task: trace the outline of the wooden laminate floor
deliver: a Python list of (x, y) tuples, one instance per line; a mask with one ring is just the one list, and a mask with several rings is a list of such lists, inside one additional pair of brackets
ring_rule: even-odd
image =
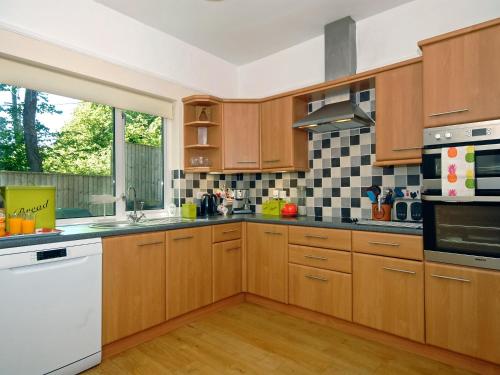
[(276, 312), (249, 303), (245, 303), (210, 315), (170, 333), (105, 360), (101, 365), (84, 373), (86, 375), (131, 374), (141, 375), (170, 374), (361, 374), (471, 374), (465, 371), (403, 351), (397, 350), (383, 345), (345, 334), (334, 329)]

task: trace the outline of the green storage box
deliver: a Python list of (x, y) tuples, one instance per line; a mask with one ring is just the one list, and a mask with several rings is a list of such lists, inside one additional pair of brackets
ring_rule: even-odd
[(280, 216), (281, 214), (281, 210), (287, 202), (283, 199), (269, 199), (269, 200), (263, 203), (262, 212), (263, 215), (276, 216)]
[(181, 209), (181, 215), (183, 218), (192, 219), (196, 219), (197, 215), (197, 205), (193, 203), (183, 203)]
[[(36, 215), (36, 228), (55, 228), (56, 188), (53, 186), (13, 186), (9, 185), (0, 187), (0, 194), (3, 198), (5, 211), (7, 218), (12, 214), (21, 214), (31, 212)], [(9, 222), (7, 219), (7, 232), (9, 229)]]

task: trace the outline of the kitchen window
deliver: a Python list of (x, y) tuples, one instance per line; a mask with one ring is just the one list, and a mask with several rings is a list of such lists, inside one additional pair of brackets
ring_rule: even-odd
[(56, 185), (56, 219), (70, 219), (100, 216), (124, 216), (126, 210), (133, 209), (131, 201), (120, 199), (130, 186), (134, 186), (137, 192), (137, 200), (144, 203), (144, 210), (156, 210), (164, 208), (164, 118), (144, 113), (118, 109), (111, 106), (0, 83), (0, 185)]

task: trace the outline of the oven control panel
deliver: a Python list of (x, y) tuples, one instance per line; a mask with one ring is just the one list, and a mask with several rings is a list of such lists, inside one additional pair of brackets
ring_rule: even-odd
[(472, 143), (480, 141), (500, 140), (500, 120), (494, 120), (488, 121), (468, 124), (453, 125), (442, 127), (428, 128), (424, 129), (424, 146), (430, 146), (443, 145), (455, 143)]

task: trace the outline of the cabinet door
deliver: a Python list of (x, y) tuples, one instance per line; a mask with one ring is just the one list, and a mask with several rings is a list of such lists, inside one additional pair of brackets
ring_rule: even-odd
[(289, 264), (289, 303), (292, 304), (347, 320), (352, 320), (352, 282), (350, 274), (337, 272), (299, 265)]
[(376, 77), (376, 112), (377, 116), (376, 127), (376, 161), (394, 161), (395, 165), (404, 164), (410, 159), (421, 159), (421, 152), (423, 133), (422, 74), (422, 62), (412, 64), (380, 73)]
[(353, 321), (367, 326), (417, 341), (424, 342), (424, 268), (422, 262), (406, 260), (363, 254), (353, 254)]
[(166, 285), (167, 293), (167, 319), (172, 318), (212, 303), (212, 258), (211, 227), (207, 226), (205, 227), (174, 230), (166, 232), (167, 242), (167, 255), (166, 259), (167, 269), (167, 281)]
[(263, 102), (261, 105), (261, 150), (262, 168), (267, 169), (291, 167), (293, 164), (292, 151), (292, 110), (292, 97), (285, 97)]
[(155, 233), (107, 238), (103, 239), (103, 344), (109, 343), (153, 326), (165, 321), (165, 233)]
[(442, 264), (426, 263), (426, 331), (427, 343), (454, 351), (500, 364), (500, 272), (484, 270)]
[(224, 148), (224, 169), (242, 170), (249, 169), (260, 169), (260, 134), (259, 103), (225, 103), (223, 108)]
[(500, 25), (490, 27), (450, 38), (423, 46), (424, 66), (424, 104), (425, 126), (430, 127), (500, 118), (500, 70), (497, 63), (500, 59)]
[(287, 252), (288, 235), (287, 226), (252, 223), (248, 223), (247, 228), (247, 283), (248, 292), (275, 300), (286, 303), (288, 298), (288, 265)]
[(214, 302), (242, 292), (242, 251), (241, 240), (235, 240), (213, 244), (213, 298)]

